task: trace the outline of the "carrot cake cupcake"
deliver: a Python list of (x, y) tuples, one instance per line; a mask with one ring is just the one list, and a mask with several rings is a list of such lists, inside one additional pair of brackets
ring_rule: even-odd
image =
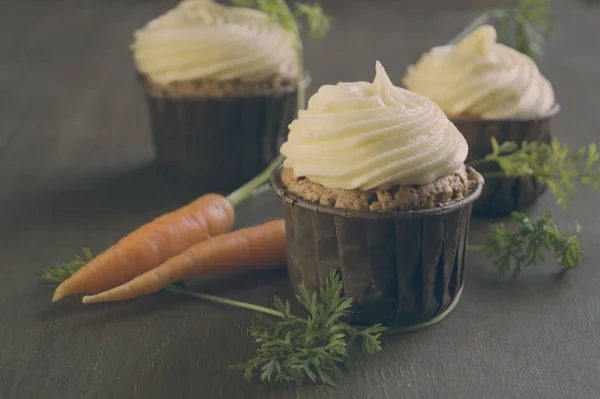
[(223, 5), (210, 0), (184, 0), (171, 10), (151, 21), (135, 33), (131, 51), (147, 97), (157, 159), (160, 164), (175, 172), (175, 176), (194, 181), (211, 189), (229, 189), (237, 187), (257, 174), (274, 158), (287, 133), (286, 125), (296, 116), (297, 66), (296, 45), (294, 35), (260, 11), (248, 8)]
[(312, 288), (317, 289), (331, 268), (340, 268), (345, 292), (356, 300), (353, 322), (369, 324), (377, 322), (411, 329), (423, 327), (443, 318), (458, 301), (462, 286), (467, 235), (472, 204), (481, 192), (484, 179), (474, 170), (463, 165), (469, 149), (466, 140), (433, 101), (392, 84), (382, 65), (378, 61), (374, 82), (356, 82), (322, 86), (290, 125), (289, 139), (280, 150), (286, 158), (283, 168), (272, 175), (273, 187), (284, 202), (290, 278), (294, 287), (302, 280)]
[[(559, 110), (551, 83), (541, 73), (533, 59), (514, 49), (498, 42), (495, 28), (489, 25), (482, 25), (466, 36), (458, 44), (435, 47), (422, 55), (416, 64), (410, 66), (402, 81), (406, 88), (429, 98), (438, 104), (466, 138), (470, 148), (467, 162), (485, 157), (492, 149), (490, 140), (493, 136), (498, 142), (513, 141), (520, 145), (523, 141), (551, 142), (550, 120)], [(501, 178), (489, 179), (480, 199), (474, 206), (474, 213), (498, 216), (510, 214), (513, 210), (522, 210), (534, 202), (546, 189), (545, 184), (532, 177), (517, 178)], [(481, 172), (491, 172), (500, 170), (494, 163), (480, 167)]]

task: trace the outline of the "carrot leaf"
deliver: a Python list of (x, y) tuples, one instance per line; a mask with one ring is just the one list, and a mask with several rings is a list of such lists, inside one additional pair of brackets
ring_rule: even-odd
[(77, 254), (73, 259), (65, 263), (60, 264), (54, 267), (46, 268), (42, 277), (46, 280), (56, 283), (60, 283), (64, 281), (87, 263), (92, 260), (94, 256), (88, 248), (84, 248), (81, 255)]
[(600, 190), (600, 154), (595, 143), (584, 146), (575, 147), (553, 139), (550, 144), (537, 142), (523, 142), (520, 146), (510, 141), (499, 144), (496, 139), (491, 137), (492, 152), (482, 159), (469, 162), (470, 166), (492, 162), (496, 163), (502, 171), (496, 172), (481, 173), (486, 178), (494, 178), (532, 176), (547, 184), (551, 191), (557, 197), (557, 203), (566, 211), (569, 207), (569, 201), (574, 199), (577, 186), (589, 187), (596, 191)]
[(257, 371), (261, 380), (272, 382), (288, 382), (300, 384), (307, 380), (316, 383), (333, 385), (350, 359), (372, 354), (381, 350), (380, 336), (387, 329), (379, 324), (363, 329), (359, 329), (344, 322), (351, 312), (353, 298), (343, 297), (343, 285), (338, 272), (334, 268), (327, 277), (324, 286), (319, 293), (311, 292), (302, 281), (299, 286), (298, 301), (308, 313), (307, 317), (294, 316), (290, 310), (289, 302), (284, 302), (278, 297), (274, 298), (274, 307), (283, 314), (281, 319), (272, 320), (261, 314), (257, 323), (250, 328), (250, 333), (259, 347), (255, 355), (248, 362), (232, 366), (231, 369), (244, 371), (246, 379), (252, 379)]
[(522, 53), (532, 58), (535, 62), (539, 62), (543, 54), (543, 48), (552, 32), (552, 25), (550, 8), (547, 0), (519, 0), (516, 7), (488, 10), (480, 15), (455, 37), (448, 44), (455, 44), (484, 23), (496, 22), (499, 42), (509, 46)]
[(279, 24), (285, 29), (294, 33), (298, 41), (300, 41), (299, 35), (302, 27), (302, 16), (305, 20), (308, 28), (309, 38), (314, 40), (323, 38), (329, 30), (332, 20), (332, 18), (324, 13), (320, 5), (316, 3), (310, 5), (303, 3), (296, 3), (295, 8), (291, 8), (284, 0), (232, 0), (232, 4), (237, 6), (257, 9), (263, 12), (268, 16), (270, 20)]
[(506, 275), (511, 271), (514, 277), (519, 274), (524, 267), (535, 265), (539, 261), (544, 261), (547, 253), (551, 254), (552, 258), (566, 271), (574, 269), (580, 264), (584, 256), (584, 252), (580, 245), (577, 235), (579, 228), (578, 223), (573, 234), (568, 233), (558, 228), (552, 221), (551, 214), (546, 210), (543, 215), (534, 220), (521, 213), (512, 212), (512, 220), (516, 227), (516, 231), (510, 230), (503, 223), (499, 223), (491, 225), (491, 231), (484, 244), (479, 246), (469, 246), (469, 250), (480, 250), (485, 251), (496, 267), (501, 275)]

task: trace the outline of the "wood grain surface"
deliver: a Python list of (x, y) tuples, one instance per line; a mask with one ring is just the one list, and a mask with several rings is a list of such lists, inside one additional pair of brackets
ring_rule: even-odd
[[(27, 398), (284, 398), (596, 398), (600, 396), (600, 294), (598, 193), (583, 193), (569, 214), (561, 213), (547, 194), (529, 214), (539, 214), (547, 205), (565, 228), (576, 218), (582, 222), (581, 240), (590, 253), (579, 271), (559, 280), (550, 263), (528, 271), (518, 282), (500, 282), (482, 255), (470, 255), (461, 302), (445, 322), (419, 333), (384, 340), (385, 351), (366, 360), (343, 378), (336, 388), (279, 386), (244, 381), (239, 373), (227, 371), (228, 365), (247, 359), (255, 349), (246, 331), (254, 316), (248, 312), (163, 293), (123, 303), (83, 306), (76, 297), (51, 304), (52, 288), (38, 279), (43, 268), (68, 259), (84, 246), (99, 252), (134, 227), (201, 194), (198, 190), (172, 183), (154, 168), (150, 130), (143, 95), (136, 78), (128, 48), (133, 30), (172, 5), (175, 1), (3, 1), (0, 7), (0, 399)], [(321, 84), (347, 80), (371, 80), (376, 60), (380, 60), (397, 83), (407, 64), (414, 61), (422, 52), (453, 37), (475, 14), (464, 8), (412, 8), (395, 1), (328, 1), (324, 2), (337, 21), (327, 40), (306, 45), (306, 61), (313, 77), (311, 93)], [(552, 124), (557, 137), (575, 144), (598, 140), (600, 129), (600, 82), (599, 65), (600, 7), (579, 1), (553, 0), (558, 22), (542, 68), (554, 85), (563, 110)], [(285, 271), (221, 277), (195, 283), (197, 289), (259, 304), (268, 304), (273, 294), (292, 295)], [(282, 215), (275, 194), (266, 193), (239, 208), (239, 226), (255, 223)], [(480, 241), (490, 221), (473, 221), (471, 242)]]

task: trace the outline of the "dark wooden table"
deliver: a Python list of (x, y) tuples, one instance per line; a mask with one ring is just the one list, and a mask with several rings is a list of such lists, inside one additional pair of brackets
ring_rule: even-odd
[[(0, 4), (0, 398), (550, 398), (600, 398), (600, 294), (598, 193), (583, 192), (568, 216), (557, 209), (549, 195), (528, 213), (537, 214), (546, 206), (553, 210), (559, 223), (567, 228), (574, 219), (582, 221), (581, 241), (589, 250), (588, 259), (574, 275), (557, 279), (551, 264), (540, 265), (512, 283), (500, 282), (483, 256), (471, 255), (465, 290), (460, 304), (446, 321), (419, 333), (386, 339), (384, 351), (360, 364), (335, 387), (276, 387), (244, 380), (239, 373), (227, 371), (227, 365), (248, 359), (255, 347), (245, 331), (254, 316), (250, 313), (164, 292), (125, 303), (84, 306), (75, 297), (51, 304), (52, 287), (39, 281), (42, 269), (67, 259), (84, 246), (99, 251), (140, 224), (201, 194), (195, 188), (176, 186), (155, 169), (145, 105), (134, 75), (128, 46), (133, 30), (174, 3), (157, 1), (100, 2), (16, 1)], [(398, 81), (406, 65), (417, 58), (421, 52), (452, 37), (475, 15), (462, 9), (406, 7), (392, 1), (326, 1), (326, 5), (338, 21), (327, 41), (307, 44), (307, 63), (314, 77), (311, 93), (322, 83), (372, 79), (377, 58)], [(597, 140), (600, 133), (600, 7), (573, 0), (554, 0), (558, 22), (543, 69), (554, 85), (563, 110), (553, 123), (557, 137), (575, 144)], [(273, 294), (291, 295), (284, 271), (215, 279), (199, 283), (197, 289), (259, 304), (268, 304)], [(239, 225), (254, 223), (281, 215), (275, 196), (267, 193), (239, 208)], [(473, 225), (472, 242), (487, 230), (486, 220)]]

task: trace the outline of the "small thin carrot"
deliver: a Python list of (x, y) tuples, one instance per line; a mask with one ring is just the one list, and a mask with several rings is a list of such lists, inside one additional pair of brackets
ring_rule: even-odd
[(83, 303), (89, 303), (126, 300), (156, 292), (174, 282), (194, 277), (248, 269), (271, 269), (284, 266), (286, 262), (286, 244), (285, 224), (283, 218), (260, 225), (241, 229), (237, 231), (221, 235), (193, 246), (157, 267), (135, 278), (127, 283), (104, 292), (94, 295), (83, 297)]
[(80, 293), (95, 294), (125, 283), (139, 275), (158, 266), (172, 257), (184, 251), (193, 245), (231, 230), (235, 221), (235, 215), (233, 207), (229, 200), (219, 194), (207, 194), (185, 206), (161, 216), (132, 232), (92, 260), (57, 287), (53, 296), (53, 302), (66, 296)]

